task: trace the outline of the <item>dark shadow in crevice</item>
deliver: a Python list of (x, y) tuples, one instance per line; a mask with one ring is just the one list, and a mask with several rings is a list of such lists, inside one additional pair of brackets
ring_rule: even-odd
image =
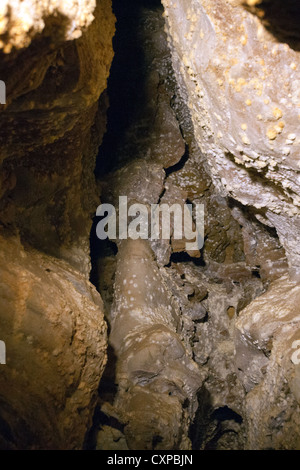
[[(107, 129), (100, 148), (96, 162), (95, 175), (97, 179), (104, 180), (107, 174), (117, 167), (124, 165), (124, 159), (122, 155), (123, 146), (129, 138), (129, 129), (138, 121), (141, 111), (147, 106), (145, 85), (148, 72), (143, 45), (139, 39), (143, 9), (147, 8), (152, 9), (162, 8), (161, 1), (155, 0), (113, 0), (113, 10), (117, 20), (115, 36), (113, 40), (113, 46), (115, 53), (109, 76), (107, 91), (109, 102), (109, 108), (107, 114)], [(95, 449), (97, 434), (100, 428), (105, 425), (115, 428), (123, 432), (125, 426), (116, 419), (105, 414), (101, 408), (104, 403), (113, 404), (118, 388), (116, 381), (116, 366), (117, 358), (112, 347), (108, 346), (108, 361), (99, 385), (98, 400), (93, 419), (93, 426), (86, 436), (84, 449)], [(117, 255), (117, 245), (109, 240), (99, 240), (96, 233), (96, 226), (100, 219), (96, 216), (93, 220), (90, 238), (90, 248), (92, 269), (90, 275), (90, 280), (99, 291), (101, 280), (101, 260)], [(161, 441), (157, 435), (155, 445)], [(134, 153), (129, 157), (134, 159)]]
[(211, 395), (204, 384), (198, 393), (198, 408), (193, 422), (190, 428), (189, 434), (192, 444), (193, 451), (202, 449), (207, 450), (214, 450), (218, 449), (218, 441), (225, 433), (233, 433), (237, 436), (236, 426), (233, 430), (230, 424), (233, 422), (242, 425), (243, 419), (238, 413), (226, 406), (215, 409), (212, 404)]
[(275, 227), (271, 227), (265, 224), (258, 220), (255, 214), (259, 214), (263, 217), (266, 217), (265, 212), (266, 214), (266, 209), (262, 208), (260, 209), (249, 206), (245, 206), (237, 200), (230, 197), (228, 197), (228, 205), (230, 209), (234, 209), (236, 206), (243, 213), (245, 218), (250, 222), (255, 224), (268, 233), (270, 237), (278, 239), (278, 235)]
[(105, 414), (101, 409), (102, 404), (105, 403), (113, 404), (116, 393), (117, 395), (118, 388), (116, 381), (116, 365), (117, 359), (113, 348), (108, 344), (107, 355), (107, 363), (98, 388), (98, 402), (93, 417), (93, 423), (91, 428), (88, 432), (85, 439), (84, 448), (86, 450), (95, 450), (97, 442), (97, 435), (102, 426), (106, 425), (113, 428), (117, 429), (122, 432), (124, 431), (124, 424), (119, 421), (115, 417)]
[(184, 167), (186, 163), (189, 158), (189, 149), (187, 144), (185, 147), (185, 152), (184, 154), (179, 161), (174, 165), (165, 169), (166, 177), (167, 177), (171, 174), (176, 172), (180, 170)]
[(96, 229), (97, 225), (100, 220), (101, 219), (97, 216), (94, 217), (90, 236), (90, 244), (91, 264), (90, 281), (98, 290), (99, 288), (100, 272), (98, 263), (100, 259), (109, 256), (114, 256), (117, 254), (118, 250), (116, 243), (108, 239), (100, 240), (97, 236)]
[(117, 19), (115, 36), (113, 40), (113, 46), (115, 54), (112, 64), (108, 81), (108, 93), (110, 106), (107, 115), (107, 130), (99, 151), (95, 172), (97, 178), (101, 179), (119, 165), (124, 163), (119, 161), (122, 147), (128, 137), (127, 131), (137, 120), (141, 110), (146, 107), (145, 87), (146, 79), (148, 72), (143, 46), (139, 38), (140, 24), (144, 8), (156, 9), (162, 7), (160, 2), (156, 0), (118, 0), (113, 0), (113, 10)]
[(214, 411), (211, 416), (211, 419), (215, 420), (222, 421), (232, 420), (240, 424), (244, 421), (243, 420), (241, 416), (227, 406), (222, 406), (224, 407), (220, 407), (215, 410)]
[(245, 3), (245, 7), (253, 13), (257, 15), (268, 31), (280, 42), (287, 43), (293, 49), (299, 51), (300, 49), (300, 31), (299, 27), (300, 21), (300, 15), (299, 0), (265, 0), (255, 8), (248, 7)]
[(187, 253), (185, 252), (176, 252), (171, 254), (170, 261), (170, 265), (173, 263), (191, 262), (196, 266), (201, 267), (205, 267), (205, 261), (204, 261), (202, 256), (198, 258), (192, 257)]
[(190, 428), (189, 433), (189, 437), (191, 441), (193, 450), (200, 450), (206, 438), (210, 423), (210, 416), (212, 408), (211, 398), (209, 393), (205, 386), (202, 386), (197, 395), (198, 403), (198, 408), (193, 422)]

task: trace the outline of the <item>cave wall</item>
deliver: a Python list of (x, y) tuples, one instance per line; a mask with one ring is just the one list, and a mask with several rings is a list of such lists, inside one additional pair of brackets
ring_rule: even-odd
[(268, 232), (257, 222), (250, 220), (240, 207), (232, 209), (230, 199), (223, 196), (213, 183), (206, 167), (206, 161), (195, 138), (189, 109), (174, 76), (161, 7), (148, 2), (130, 2), (130, 8), (121, 1), (115, 2), (117, 25), (114, 62), (111, 71), (109, 93), (111, 98), (110, 119), (104, 145), (100, 148), (99, 181), (102, 202), (112, 204), (118, 209), (119, 195), (128, 196), (128, 208), (133, 203), (142, 203), (148, 207), (154, 203), (205, 204), (205, 242), (202, 250), (186, 251), (185, 240), (173, 239), (173, 223), (169, 240), (118, 240), (104, 241), (95, 268), (98, 275), (96, 283), (105, 304), (110, 329), (108, 365), (100, 385), (98, 409), (94, 429), (94, 448), (101, 450), (134, 449), (165, 449), (243, 448), (245, 444), (245, 422), (242, 417), (245, 394), (242, 381), (238, 378), (235, 362), (235, 323), (241, 310), (263, 291), (271, 278), (276, 279), (287, 271), (286, 257), (276, 235)]
[(6, 83), (6, 103), (0, 106), (0, 206), (1, 254), (0, 283), (1, 287), (0, 336), (7, 346), (7, 364), (1, 366), (0, 383), (0, 420), (1, 448), (46, 448), (69, 449), (82, 447), (93, 413), (98, 385), (106, 362), (107, 339), (101, 297), (89, 282), (90, 256), (89, 239), (93, 215), (98, 202), (94, 173), (96, 155), (105, 130), (108, 101), (105, 95), (106, 84), (113, 55), (112, 42), (115, 21), (110, 0), (76, 2), (28, 0), (2, 3), (0, 9), (0, 78)]
[[(277, 9), (277, 15), (286, 26), (278, 39), (275, 19), (269, 21), (269, 28), (265, 27), (264, 20), (277, 2), (268, 2), (269, 7), (258, 11), (258, 15), (245, 8), (243, 2), (229, 2), (224, 0), (210, 1), (172, 1), (164, 0), (165, 14), (174, 67), (179, 82), (190, 108), (197, 140), (206, 157), (214, 182), (224, 195), (229, 195), (244, 205), (254, 208), (258, 219), (275, 228), (286, 251), (292, 276), (299, 281), (300, 263), (298, 241), (300, 227), (299, 210), (299, 72), (299, 38), (292, 35), (289, 10), (294, 2), (287, 2), (286, 6)], [(299, 20), (299, 12), (294, 14)]]
[[(231, 199), (232, 214), (242, 227), (245, 259), (248, 265), (259, 269), (260, 277), (264, 279), (266, 292), (240, 311), (234, 325), (234, 359), (238, 381), (242, 386), (245, 393), (238, 411), (244, 419), (246, 437), (243, 448), (258, 449), (299, 449), (299, 419), (298, 364), (292, 358), (299, 332), (299, 306), (297, 301), (300, 269), (299, 246), (299, 108), (299, 34), (295, 26), (299, 17), (299, 10), (295, 2), (215, 0), (189, 1), (163, 0), (169, 45), (172, 53), (173, 65), (182, 96), (189, 107), (197, 143), (205, 157), (207, 170), (220, 194)], [(275, 229), (282, 247), (264, 238)], [(289, 273), (287, 277), (284, 251), (288, 259)]]

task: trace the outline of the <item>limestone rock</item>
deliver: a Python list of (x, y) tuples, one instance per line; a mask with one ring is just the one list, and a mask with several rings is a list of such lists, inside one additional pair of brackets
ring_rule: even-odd
[(298, 284), (289, 280), (286, 275), (271, 284), (269, 290), (251, 303), (241, 314), (236, 323), (237, 332), (236, 339), (236, 364), (240, 378), (244, 383), (248, 391), (244, 406), (249, 438), (248, 448), (253, 449), (298, 449), (300, 444), (298, 431), (300, 414), (299, 401), (299, 368), (297, 356), (299, 348), (299, 322), (300, 318), (299, 303), (300, 288)]
[(101, 298), (88, 280), (90, 269), (90, 255), (89, 236), (92, 223), (91, 218), (98, 203), (94, 173), (96, 155), (105, 130), (108, 101), (105, 95), (106, 83), (113, 55), (112, 42), (115, 21), (110, 0), (92, 1), (37, 1), (33, 0), (15, 1), (5, 0), (0, 7), (0, 78), (6, 84), (6, 104), (0, 104), (0, 222), (1, 228), (0, 251), (1, 264), (0, 273), (0, 336), (7, 346), (7, 365), (1, 368), (0, 416), (1, 426), (0, 448), (18, 449), (81, 449), (93, 415), (97, 390), (106, 360), (107, 339)]
[(9, 0), (4, 0), (1, 5), (0, 16), (1, 14), (0, 34), (3, 38), (1, 42), (0, 47), (6, 54), (11, 52), (12, 48), (16, 48), (20, 49), (29, 46), (33, 38), (44, 30), (50, 24), (55, 24), (60, 31), (60, 34), (65, 36), (65, 39), (76, 39), (81, 36), (83, 28), (88, 27), (94, 19), (93, 13), (95, 8), (96, 0), (89, 1), (87, 0), (79, 3), (73, 2), (65, 2), (61, 0), (42, 1), (30, 0), (19, 0), (12, 2)]
[[(0, 159), (1, 188), (0, 217), (3, 224), (18, 227), (23, 238), (38, 249), (69, 261), (76, 267), (88, 274), (89, 270), (89, 234), (91, 226), (91, 217), (97, 204), (94, 176), (95, 157), (105, 129), (105, 117), (107, 102), (103, 96), (98, 108), (98, 100), (105, 87), (113, 54), (112, 39), (114, 31), (114, 18), (109, 0), (98, 1), (94, 10), (94, 2), (68, 3), (68, 13), (65, 2), (14, 2), (11, 13), (18, 27), (20, 44), (6, 52), (0, 51), (0, 78), (6, 83), (7, 105), (1, 108), (0, 119), (1, 126), (0, 139), (1, 146)], [(12, 23), (7, 23), (3, 12), (5, 41), (13, 41), (14, 27)], [(57, 28), (65, 27), (60, 11), (74, 32), (59, 34)], [(27, 30), (26, 21), (33, 18), (40, 30), (39, 34), (34, 34), (34, 28)], [(71, 40), (74, 34), (84, 25), (88, 26), (79, 39)], [(55, 21), (42, 28), (43, 20), (47, 15), (54, 16)], [(36, 16), (32, 16), (32, 11), (36, 11)]]
[[(299, 225), (299, 183), (298, 179), (299, 165), (299, 82), (300, 78), (299, 49), (289, 36), (278, 37), (272, 27), (276, 18), (289, 25), (286, 12), (291, 12), (291, 6), (277, 7), (281, 2), (263, 2), (261, 6), (277, 12), (270, 19), (269, 29), (261, 22), (261, 18), (246, 9), (238, 2), (203, 0), (182, 1), (164, 0), (166, 24), (173, 61), (180, 89), (190, 108), (196, 139), (207, 160), (213, 180), (222, 193), (229, 195), (243, 204), (255, 208), (257, 212), (262, 212), (269, 224), (275, 227), (287, 255), (291, 275), (300, 278)], [(294, 18), (299, 18), (299, 10), (294, 9)]]
[(110, 320), (111, 326), (110, 342), (118, 359), (116, 369), (116, 379), (118, 383), (118, 393), (115, 400), (115, 405), (121, 421), (128, 424), (125, 428), (125, 434), (128, 446), (132, 449), (170, 449), (183, 448), (187, 445), (188, 425), (195, 412), (195, 400), (197, 391), (201, 385), (201, 374), (177, 334), (179, 309), (175, 302), (170, 301), (167, 288), (153, 258), (152, 251), (146, 240), (123, 240), (119, 249), (115, 283), (115, 296)]
[(0, 301), (1, 321), (0, 338), (6, 343), (7, 363), (1, 367), (0, 382), (0, 418), (1, 424), (0, 447), (4, 449), (81, 449), (93, 415), (98, 384), (106, 362), (106, 326), (103, 316), (103, 306), (100, 296), (80, 272), (73, 269), (66, 263), (33, 250), (29, 247), (24, 248), (16, 237), (4, 238), (1, 234)]

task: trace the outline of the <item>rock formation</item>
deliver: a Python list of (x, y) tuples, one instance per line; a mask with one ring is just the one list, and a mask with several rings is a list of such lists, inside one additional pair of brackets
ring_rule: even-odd
[(114, 19), (110, 1), (90, 2), (38, 1), (2, 2), (0, 9), (0, 76), (6, 85), (6, 105), (1, 105), (0, 198), (1, 256), (0, 281), (1, 288), (0, 337), (6, 344), (7, 364), (1, 366), (0, 381), (0, 448), (35, 449), (42, 448), (81, 449), (91, 423), (99, 381), (105, 365), (107, 343), (101, 298), (88, 280), (90, 268), (89, 237), (94, 209), (97, 205), (94, 171), (96, 154), (104, 132), (107, 101), (104, 94), (112, 56), (112, 37), (114, 33)]
[[(0, 87), (0, 144), (0, 340), (6, 343), (6, 364), (0, 364), (0, 448), (11, 449), (185, 450), (190, 449), (300, 449), (300, 385), (299, 280), (300, 276), (299, 149), (299, 13), (296, 1), (262, 0), (156, 0), (34, 1), (3, 1), (0, 12)], [(153, 204), (189, 204), (194, 226), (196, 206), (204, 205), (204, 246), (191, 250), (175, 236), (179, 223), (170, 217), (170, 233), (166, 239), (151, 239), (147, 230), (137, 239), (125, 239), (110, 232), (110, 240), (97, 239), (98, 218), (91, 224), (100, 203), (114, 205), (118, 217), (120, 195), (138, 211)], [(126, 230), (137, 214), (128, 215)]]
[[(196, 139), (206, 157), (213, 180), (222, 193), (229, 195), (244, 205), (253, 207), (259, 220), (276, 229), (281, 242), (286, 251), (292, 277), (299, 280), (300, 274), (300, 263), (298, 243), (300, 222), (299, 211), (298, 151), (299, 147), (299, 57), (297, 37), (294, 42), (285, 37), (285, 42), (279, 42), (270, 30), (266, 29), (258, 17), (237, 4), (245, 2), (209, 1), (173, 1), (164, 0), (165, 12), (174, 69), (181, 87), (186, 96), (192, 116)], [(283, 11), (289, 12), (292, 2), (288, 2)], [(248, 1), (248, 4), (261, 3)]]
[[(261, 1), (175, 1), (164, 0), (166, 23), (174, 68), (181, 92), (190, 109), (196, 140), (206, 158), (207, 168), (215, 185), (223, 196), (228, 196), (241, 204), (232, 203), (232, 214), (242, 227), (245, 258), (248, 265), (258, 269), (262, 280), (271, 284), (267, 292), (241, 311), (235, 325), (235, 360), (238, 376), (246, 392), (241, 414), (245, 419), (247, 438), (244, 448), (299, 448), (299, 435), (298, 431), (299, 403), (297, 388), (297, 366), (291, 362), (293, 340), (297, 339), (299, 334), (297, 324), (298, 312), (297, 291), (300, 273), (299, 246), (299, 122), (299, 32), (295, 26), (299, 18), (299, 10), (295, 2)], [(272, 242), (270, 236), (275, 228), (287, 256), (290, 280), (285, 276), (286, 268), (285, 253), (274, 237)], [(268, 395), (268, 407), (263, 400)], [(246, 214), (244, 207), (250, 208)]]

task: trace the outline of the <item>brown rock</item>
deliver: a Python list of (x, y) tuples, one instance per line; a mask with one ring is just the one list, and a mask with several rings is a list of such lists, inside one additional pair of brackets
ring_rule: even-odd
[(28, 248), (24, 249), (16, 237), (4, 238), (1, 234), (0, 244), (1, 248), (0, 297), (1, 326), (0, 337), (6, 344), (6, 365), (1, 366), (0, 385), (0, 417), (2, 425), (0, 435), (0, 447), (6, 449), (81, 449), (92, 418), (99, 381), (106, 362), (106, 325), (103, 318), (103, 308), (100, 296), (80, 272), (75, 270), (63, 261), (55, 259)]

